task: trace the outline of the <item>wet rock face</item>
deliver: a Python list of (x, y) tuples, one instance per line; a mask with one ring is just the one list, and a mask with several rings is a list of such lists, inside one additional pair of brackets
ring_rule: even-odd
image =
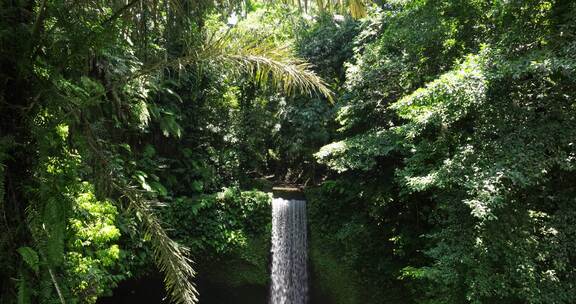
[(270, 304), (308, 304), (308, 274), (306, 202), (303, 200), (275, 198), (272, 204), (272, 249), (271, 289)]

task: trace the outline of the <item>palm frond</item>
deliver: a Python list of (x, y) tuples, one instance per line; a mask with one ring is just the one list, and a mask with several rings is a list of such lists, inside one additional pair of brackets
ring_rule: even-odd
[(114, 184), (115, 188), (121, 192), (128, 200), (131, 206), (141, 217), (147, 233), (151, 236), (151, 240), (155, 255), (155, 262), (160, 270), (164, 275), (164, 282), (167, 290), (172, 299), (178, 303), (183, 304), (193, 304), (198, 302), (198, 293), (193, 282), (196, 273), (191, 265), (192, 261), (187, 257), (189, 249), (180, 245), (169, 237), (153, 210), (152, 206), (160, 204), (159, 203), (148, 199), (138, 189)]
[(323, 80), (315, 73), (311, 69), (311, 64), (292, 56), (290, 52), (284, 49), (267, 50), (239, 49), (237, 53), (226, 53), (217, 58), (222, 63), (232, 71), (236, 73), (247, 73), (253, 76), (255, 80), (262, 84), (266, 84), (270, 81), (275, 87), (282, 90), (289, 95), (293, 94), (297, 90), (312, 96), (315, 91), (332, 100), (332, 93)]
[[(146, 232), (150, 237), (155, 256), (154, 261), (159, 269), (164, 275), (164, 281), (166, 289), (174, 302), (181, 304), (193, 304), (198, 303), (198, 293), (193, 282), (196, 272), (191, 266), (192, 262), (187, 256), (189, 251), (186, 247), (180, 245), (169, 237), (167, 233), (154, 211), (152, 207), (162, 205), (158, 201), (149, 199), (146, 191), (142, 191), (127, 184), (128, 182), (122, 178), (115, 178), (106, 180), (111, 189), (121, 194), (128, 202), (130, 207), (141, 219), (144, 225)], [(102, 147), (93, 132), (89, 131), (86, 135), (93, 144), (88, 146), (94, 155), (106, 164), (111, 162), (103, 152), (105, 147)]]
[(4, 167), (1, 161), (0, 162), (0, 209), (3, 208), (4, 196), (5, 191), (4, 178)]
[(238, 77), (247, 74), (262, 85), (272, 84), (275, 88), (289, 95), (300, 92), (310, 95), (317, 93), (326, 97), (329, 101), (333, 102), (333, 93), (322, 78), (315, 73), (311, 64), (297, 57), (288, 45), (279, 46), (251, 33), (224, 33), (208, 35), (209, 39), (201, 51), (169, 61), (156, 63), (148, 66), (131, 76), (128, 80), (151, 75), (163, 69), (178, 69), (192, 65), (213, 64), (221, 66), (223, 71)]
[(367, 14), (366, 3), (362, 0), (348, 0), (348, 8), (352, 17), (358, 19), (365, 17)]
[(249, 74), (258, 82), (263, 85), (270, 83), (278, 89), (283, 91), (287, 94), (293, 94), (297, 91), (310, 95), (316, 92), (326, 97), (332, 102), (333, 94), (323, 79), (312, 70), (313, 66), (295, 55), (290, 45), (276, 45), (270, 38), (251, 32), (234, 31), (224, 33), (213, 45), (209, 45), (201, 54), (201, 60), (207, 60), (223, 66), (229, 72), (236, 74)]
[(17, 289), (18, 287), (18, 295), (16, 303), (19, 304), (28, 304), (32, 303), (31, 299), (31, 295), (30, 288), (29, 288), (27, 280), (24, 278), (22, 274), (20, 274), (20, 280), (19, 278)]

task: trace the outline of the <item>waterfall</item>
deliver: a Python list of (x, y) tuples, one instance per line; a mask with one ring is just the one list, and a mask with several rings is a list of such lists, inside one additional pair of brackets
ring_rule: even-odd
[(306, 304), (308, 300), (308, 280), (307, 257), (307, 232), (306, 209), (306, 202), (302, 200), (288, 200), (280, 198), (274, 198), (272, 205), (272, 260), (271, 283), (271, 304)]

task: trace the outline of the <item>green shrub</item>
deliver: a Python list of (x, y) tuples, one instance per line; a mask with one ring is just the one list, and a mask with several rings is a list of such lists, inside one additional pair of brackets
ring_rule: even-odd
[(190, 248), (192, 256), (198, 265), (201, 276), (205, 276), (215, 281), (221, 281), (233, 287), (245, 283), (265, 285), (268, 279), (268, 257), (270, 245), (271, 217), (271, 197), (268, 193), (257, 191), (242, 191), (237, 188), (228, 188), (223, 191), (215, 194), (203, 195), (193, 198), (182, 197), (175, 200), (163, 210), (163, 218), (167, 225), (172, 228), (172, 235), (181, 243)]

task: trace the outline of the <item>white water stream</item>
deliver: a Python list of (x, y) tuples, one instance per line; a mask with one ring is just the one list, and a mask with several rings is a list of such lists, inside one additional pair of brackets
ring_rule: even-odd
[(280, 198), (274, 198), (272, 205), (272, 249), (271, 294), (271, 304), (307, 304), (308, 300), (308, 278), (307, 255), (307, 232), (306, 209), (306, 202), (302, 200), (288, 200)]

